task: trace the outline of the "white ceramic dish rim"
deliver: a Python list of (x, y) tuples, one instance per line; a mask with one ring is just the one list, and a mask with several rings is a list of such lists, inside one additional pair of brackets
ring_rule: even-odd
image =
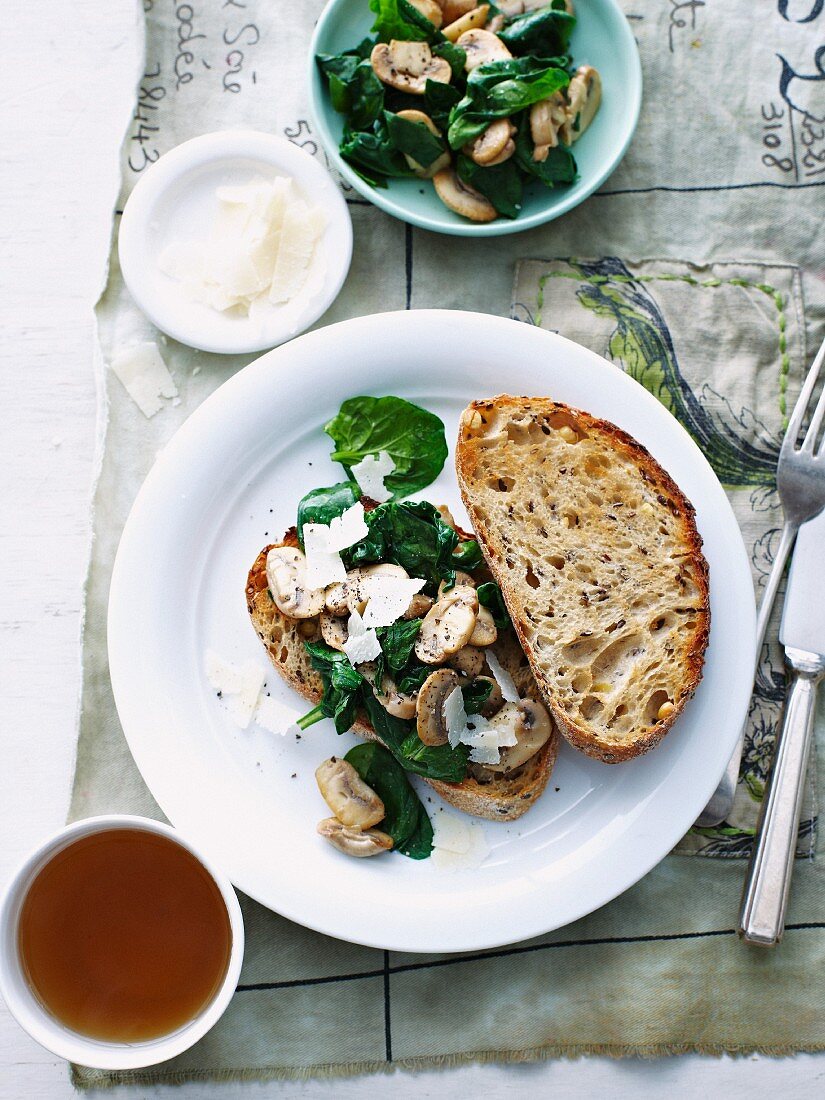
[[(236, 354), (267, 350), (305, 330), (323, 315), (340, 292), (349, 270), (353, 244), (352, 223), (345, 199), (329, 172), (314, 158), (286, 139), (259, 131), (238, 129), (210, 132), (179, 144), (149, 167), (134, 188), (124, 208), (118, 236), (119, 261), (126, 286), (139, 307), (160, 330), (184, 344), (208, 352)], [(223, 317), (216, 311), (209, 311), (211, 337), (205, 337), (201, 313), (207, 308), (194, 303), (189, 307), (179, 296), (158, 293), (158, 281), (165, 278), (157, 269), (157, 257), (148, 254), (147, 231), (156, 208), (168, 190), (184, 177), (210, 164), (234, 158), (260, 161), (294, 178), (308, 199), (324, 206), (329, 221), (318, 248), (334, 237), (335, 247), (327, 247), (323, 288), (308, 301), (295, 327), (276, 314), (268, 325), (257, 326), (247, 319)]]
[[(24, 1029), (44, 1048), (61, 1057), (84, 1066), (107, 1070), (122, 1070), (146, 1067), (165, 1061), (187, 1050), (214, 1026), (232, 999), (240, 976), (245, 942), (243, 919), (236, 894), (228, 879), (200, 849), (165, 823), (134, 815), (112, 814), (83, 819), (70, 824), (41, 843), (23, 861), (6, 888), (0, 909), (0, 991), (10, 1011)], [(218, 991), (200, 1014), (184, 1026), (167, 1035), (140, 1043), (122, 1044), (92, 1039), (68, 1029), (46, 1011), (33, 994), (21, 970), (17, 948), (17, 935), (21, 906), (29, 887), (40, 870), (59, 852), (82, 837), (121, 828), (147, 831), (167, 837), (192, 854), (210, 875), (220, 891), (230, 920), (232, 944), (226, 973)]]
[(557, 219), (579, 205), (594, 193), (613, 173), (625, 155), (635, 132), (641, 110), (643, 86), (642, 66), (637, 44), (629, 23), (615, 0), (605, 0), (616, 10), (632, 63), (630, 78), (625, 89), (627, 111), (623, 137), (614, 154), (587, 183), (578, 182), (572, 185), (557, 206), (513, 219), (501, 217), (490, 223), (451, 221), (436, 222), (430, 218), (421, 216), (392, 199), (391, 185), (386, 189), (374, 188), (361, 178), (340, 155), (337, 141), (326, 126), (324, 114), (320, 107), (320, 97), (328, 94), (319, 75), (315, 57), (319, 51), (318, 44), (326, 32), (326, 24), (340, 0), (329, 0), (318, 19), (309, 48), (308, 86), (311, 117), (327, 155), (342, 178), (366, 199), (390, 215), (419, 228), (448, 235), (471, 237), (497, 236), (522, 232)]
[(193, 447), (196, 453), (233, 403), (259, 399), (261, 387), (272, 386), (273, 372), (297, 363), (308, 393), (319, 385), (312, 364), (339, 360), (344, 345), (385, 349), (388, 334), (399, 349), (421, 340), (425, 331), (436, 346), (441, 335), (473, 333), (482, 347), (499, 340), (514, 355), (530, 355), (540, 365), (552, 347), (593, 374), (592, 383), (613, 394), (624, 392), (652, 427), (636, 434), (644, 441), (651, 434), (667, 438), (684, 471), (686, 462), (702, 479), (705, 491), (694, 499), (707, 524), (712, 517), (715, 539), (725, 546), (731, 572), (718, 590), (727, 604), (726, 623), (716, 621), (715, 632), (726, 626), (730, 651), (725, 654), (724, 700), (729, 720), (707, 747), (704, 772), (669, 796), (678, 796), (678, 806), (669, 801), (643, 851), (624, 852), (621, 868), (614, 860), (583, 898), (565, 898), (551, 917), (538, 901), (512, 917), (506, 928), (439, 929), (379, 928), (380, 922), (359, 922), (332, 904), (309, 911), (293, 904), (286, 890), (273, 901), (245, 876), (236, 874), (226, 853), (221, 857), (238, 888), (288, 918), (323, 933), (370, 946), (411, 952), (480, 950), (531, 937), (565, 925), (603, 905), (639, 880), (670, 851), (702, 810), (724, 768), (744, 720), (751, 691), (752, 647), (742, 640), (752, 635), (755, 621), (749, 566), (742, 538), (724, 491), (695, 443), (653, 396), (601, 357), (557, 335), (500, 317), (442, 310), (418, 310), (361, 317), (318, 330), (255, 361), (212, 394), (188, 420), (165, 449), (137, 497), (123, 535), (114, 568), (109, 607), (109, 651), (112, 686), (124, 731), (141, 772), (165, 813), (192, 835), (198, 835), (196, 816), (180, 797), (176, 781), (152, 747), (153, 731), (145, 713), (145, 685), (135, 682), (131, 666), (132, 592), (140, 563), (151, 559), (151, 532), (166, 505), (182, 492), (175, 473)]

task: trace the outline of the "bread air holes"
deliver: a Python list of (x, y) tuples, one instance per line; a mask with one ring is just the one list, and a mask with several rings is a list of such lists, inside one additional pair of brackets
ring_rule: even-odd
[(652, 726), (670, 716), (675, 708), (669, 697), (667, 691), (660, 689), (653, 692), (646, 703), (644, 713), (646, 723)]
[(604, 710), (604, 705), (600, 699), (593, 695), (589, 695), (583, 699), (579, 709), (582, 718), (586, 721), (591, 721)]
[(676, 622), (676, 618), (671, 612), (667, 612), (654, 618), (649, 625), (649, 632), (652, 634), (658, 634), (665, 630), (671, 630)]
[(571, 664), (576, 667), (582, 667), (591, 664), (593, 658), (598, 652), (601, 646), (601, 642), (598, 638), (582, 635), (576, 641), (569, 643), (562, 648), (562, 656)]
[(592, 677), (586, 670), (582, 670), (574, 675), (571, 681), (571, 687), (574, 692), (578, 694), (583, 694), (589, 691), (592, 683)]
[(510, 421), (506, 426), (506, 433), (510, 441), (518, 445), (534, 443), (538, 442), (541, 438), (542, 433), (538, 424), (531, 418)]
[(606, 678), (611, 673), (619, 668), (625, 657), (638, 653), (641, 638), (637, 633), (612, 641), (593, 661), (593, 672), (601, 678)]
[(525, 577), (526, 582), (531, 588), (536, 589), (540, 587), (541, 583), (540, 579), (533, 570), (531, 565), (529, 563), (526, 568)]
[(557, 570), (563, 570), (565, 565), (565, 558), (561, 555), (555, 554), (549, 556), (547, 560), (550, 565)]
[(514, 478), (506, 477), (494, 477), (489, 479), (487, 486), (495, 491), (506, 493), (512, 489), (515, 483)]

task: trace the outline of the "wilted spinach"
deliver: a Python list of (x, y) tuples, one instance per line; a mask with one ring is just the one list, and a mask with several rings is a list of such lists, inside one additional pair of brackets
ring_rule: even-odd
[(483, 560), (483, 555), (480, 547), (477, 541), (471, 539), (459, 543), (454, 551), (452, 555), (452, 564), (456, 569), (460, 569), (466, 572), (472, 572), (482, 564)]
[(360, 500), (360, 489), (355, 482), (342, 482), (332, 486), (310, 490), (299, 502), (297, 516), (297, 531), (300, 544), (303, 548), (303, 528), (305, 523), (318, 523), (329, 524), (332, 519), (337, 517)]
[(513, 158), (527, 174), (536, 178), (550, 188), (558, 183), (571, 183), (577, 178), (577, 166), (573, 155), (568, 147), (561, 145), (549, 149), (547, 156), (542, 162), (533, 159), (534, 145), (530, 134), (529, 119), (525, 114), (520, 124), (516, 138), (516, 150)]
[(480, 712), (487, 701), (493, 686), (489, 680), (475, 679), (461, 688), (465, 713), (468, 715)]
[(441, 140), (431, 133), (427, 126), (422, 123), (409, 120), (385, 110), (384, 117), (390, 142), (403, 154), (408, 156), (423, 168), (427, 168), (445, 152), (446, 146)]
[(524, 13), (511, 19), (499, 33), (499, 37), (508, 47), (513, 54), (520, 56), (530, 54), (540, 57), (553, 57), (566, 52), (572, 31), (576, 22), (575, 17), (565, 12), (563, 0), (554, 0), (553, 5)]
[(485, 63), (472, 70), (468, 76), (465, 96), (451, 112), (448, 139), (451, 148), (459, 149), (480, 135), (493, 120), (512, 116), (569, 84), (569, 76), (563, 67), (558, 67), (555, 59), (549, 61), (533, 57), (516, 57), (510, 59)]
[(378, 827), (393, 838), (395, 850), (414, 859), (425, 859), (431, 854), (433, 845), (433, 830), (424, 806), (407, 778), (403, 768), (383, 746), (373, 742), (357, 745), (346, 754), (345, 759), (355, 767), (361, 777), (380, 797), (385, 806), (385, 817)]
[(499, 586), (496, 582), (491, 581), (478, 585), (477, 592), (479, 603), (490, 611), (497, 629), (505, 629), (511, 625), (510, 617)]
[(522, 175), (519, 167), (513, 156), (499, 165), (480, 166), (464, 154), (460, 154), (457, 159), (456, 168), (459, 177), (486, 197), (501, 215), (514, 219), (521, 210), (523, 190)]
[(383, 117), (378, 117), (372, 124), (372, 128), (358, 131), (346, 129), (340, 147), (341, 155), (367, 180), (377, 186), (385, 185), (375, 180), (380, 177), (404, 178), (414, 175), (403, 156), (390, 139)]
[(323, 697), (318, 705), (300, 719), (296, 724), (303, 730), (325, 717), (333, 718), (338, 734), (347, 732), (354, 724), (363, 686), (367, 683), (361, 675), (350, 663), (345, 654), (334, 650), (323, 642), (306, 642), (305, 646), (310, 656), (311, 665), (320, 674), (324, 689)]
[(434, 596), (442, 579), (450, 586), (454, 583), (455, 571), (452, 562), (452, 555), (458, 541), (458, 534), (444, 522), (437, 510), (428, 502), (403, 501), (383, 503), (365, 516), (369, 533), (365, 538), (343, 553), (348, 567), (379, 562), (391, 562), (404, 568), (410, 577), (426, 579), (425, 592)]
[(344, 402), (337, 416), (323, 428), (336, 444), (332, 459), (341, 463), (350, 475), (352, 466), (368, 455), (376, 455), (381, 451), (387, 452), (395, 463), (395, 469), (384, 481), (394, 499), (408, 495), (426, 487), (437, 477), (443, 467), (448, 452), (443, 424), (437, 416), (418, 406), (395, 396), (376, 397), (358, 396)]

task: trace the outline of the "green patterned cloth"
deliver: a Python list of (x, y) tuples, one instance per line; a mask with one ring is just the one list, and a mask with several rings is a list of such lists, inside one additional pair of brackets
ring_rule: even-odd
[[(764, 574), (778, 517), (771, 475), (783, 418), (825, 325), (825, 226), (817, 119), (825, 118), (824, 84), (814, 53), (825, 32), (825, 14), (792, 13), (787, 5), (720, 4), (622, 0), (639, 42), (647, 91), (639, 127), (623, 164), (597, 194), (563, 219), (530, 233), (477, 241), (429, 235), (390, 219), (346, 188), (356, 236), (348, 282), (323, 323), (389, 309), (442, 307), (508, 314), (515, 270), (514, 314), (523, 321), (557, 329), (611, 358), (659, 395), (698, 439), (727, 485), (751, 551), (757, 583)], [(344, 1074), (480, 1060), (520, 1061), (560, 1055), (825, 1050), (825, 987), (811, 978), (825, 966), (825, 896), (822, 858), (798, 860), (785, 941), (771, 954), (742, 948), (733, 932), (744, 869), (741, 860), (671, 857), (615, 902), (563, 930), (511, 948), (471, 955), (420, 957), (353, 946), (307, 931), (245, 899), (247, 949), (239, 991), (221, 1022), (188, 1053), (156, 1069), (116, 1075), (74, 1067), (77, 1086)], [(81, 723), (71, 816), (120, 811), (160, 815), (132, 761), (116, 716), (106, 662), (105, 614), (112, 561), (127, 512), (159, 449), (206, 396), (251, 358), (210, 356), (162, 339), (133, 306), (113, 254), (108, 287), (97, 309), (107, 436), (95, 495), (94, 544), (87, 593)], [(306, 107), (307, 46), (322, 0), (233, 0), (175, 5), (146, 0), (146, 58), (122, 151), (123, 203), (148, 164), (183, 139), (217, 128), (248, 126), (280, 133), (323, 160)], [(690, 836), (684, 846), (707, 855), (738, 855), (747, 847), (781, 701), (781, 665), (774, 650), (763, 667), (751, 721), (743, 787), (731, 822), (712, 836)], [(180, 397), (147, 421), (105, 366), (119, 350), (146, 339), (158, 342)], [(815, 805), (809, 800), (803, 845), (813, 854)], [(518, 260), (574, 255), (596, 258), (587, 262)]]

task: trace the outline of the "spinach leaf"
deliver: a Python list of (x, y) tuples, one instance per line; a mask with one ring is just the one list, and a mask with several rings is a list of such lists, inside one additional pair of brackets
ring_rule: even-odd
[(299, 502), (297, 514), (297, 531), (300, 544), (303, 548), (303, 527), (306, 522), (329, 524), (331, 520), (341, 514), (360, 500), (360, 489), (356, 483), (347, 481), (328, 487), (310, 490)]
[(434, 81), (427, 79), (425, 87), (424, 100), (425, 110), (437, 127), (443, 131), (447, 129), (449, 122), (449, 114), (451, 110), (462, 98), (461, 91), (454, 85)]
[(449, 40), (445, 39), (432, 46), (433, 55), (447, 60), (451, 68), (452, 77), (453, 81), (463, 80), (466, 61), (466, 51)]
[(480, 166), (464, 154), (460, 154), (457, 159), (456, 169), (459, 177), (473, 187), (488, 199), (500, 214), (510, 218), (518, 217), (522, 205), (522, 178), (518, 167), (513, 156), (501, 164), (489, 166)]
[(453, 748), (448, 744), (437, 746), (426, 746), (419, 738), (417, 732), (413, 731), (403, 742), (400, 749), (400, 760), (406, 769), (425, 778), (436, 779), (446, 782), (457, 783), (462, 782), (466, 775), (470, 747), (460, 744)]
[(400, 673), (409, 664), (414, 648), (415, 642), (421, 626), (421, 619), (400, 620), (389, 626), (377, 629), (377, 633), (386, 665), (393, 673)]
[(455, 571), (451, 561), (458, 539), (457, 533), (445, 523), (436, 509), (430, 503), (405, 501), (384, 503), (365, 516), (369, 533), (362, 541), (345, 551), (348, 566), (388, 561), (402, 566), (410, 576), (427, 580), (425, 591), (432, 595), (436, 594), (439, 583), (444, 579), (449, 587), (454, 583)]
[(408, 156), (423, 168), (427, 168), (445, 152), (446, 147), (440, 139), (430, 132), (425, 124), (402, 118), (385, 110), (384, 115), (390, 141), (399, 151)]
[(346, 130), (339, 148), (342, 157), (358, 170), (367, 181), (376, 186), (386, 186), (380, 177), (410, 177), (414, 175), (402, 155), (391, 142), (383, 118), (379, 118), (374, 122), (371, 130), (356, 131)]
[(510, 617), (499, 586), (496, 582), (491, 581), (478, 585), (477, 592), (479, 603), (490, 611), (497, 629), (505, 629), (511, 625)]
[(372, 28), (373, 33), (377, 34), (379, 41), (386, 42), (393, 40), (434, 42), (443, 38), (436, 26), (406, 0), (370, 0), (369, 8), (377, 16)]
[(394, 717), (387, 712), (371, 692), (363, 691), (362, 704), (377, 734), (399, 762), (405, 769), (426, 778), (439, 779), (449, 782), (461, 782), (466, 774), (469, 751), (466, 746), (460, 745), (453, 749), (449, 744), (435, 747), (426, 746), (420, 740), (412, 722)]
[(563, 145), (550, 149), (545, 161), (534, 161), (533, 156), (534, 145), (530, 134), (529, 121), (526, 114), (521, 122), (516, 138), (516, 150), (513, 158), (524, 171), (551, 188), (557, 184), (570, 183), (577, 178), (577, 167), (576, 162), (569, 148)]
[(310, 656), (312, 667), (320, 673), (324, 688), (324, 693), (320, 704), (296, 723), (303, 729), (324, 717), (333, 718), (338, 734), (347, 732), (353, 725), (361, 695), (361, 689), (366, 683), (361, 675), (350, 663), (345, 654), (334, 650), (322, 642), (306, 642), (305, 646)]
[(493, 684), (488, 680), (474, 679), (468, 684), (461, 687), (465, 714), (479, 713), (483, 708), (490, 694)]
[[(448, 452), (443, 424), (437, 416), (405, 400), (391, 396), (381, 397), (359, 396), (344, 402), (337, 416), (326, 425), (324, 430), (334, 441), (336, 447), (332, 459), (343, 464), (349, 476), (352, 466), (368, 455), (376, 455), (381, 451), (387, 451), (397, 467), (384, 481), (394, 498), (410, 494), (426, 487), (437, 477), (443, 467)], [(399, 158), (405, 165), (404, 175), (412, 174), (400, 154), (393, 147), (392, 157)], [(371, 135), (354, 135), (355, 138), (365, 138)]]
[(385, 818), (379, 827), (393, 838), (395, 850), (414, 859), (427, 858), (431, 853), (433, 845), (433, 831), (426, 810), (409, 781), (402, 767), (383, 746), (373, 742), (357, 745), (346, 754), (345, 759), (354, 766), (361, 777), (380, 797), (385, 806)]
[(455, 568), (468, 572), (472, 572), (480, 566), (484, 560), (481, 549), (477, 541), (473, 540), (468, 540), (459, 543), (452, 555), (452, 564)]
[(466, 95), (451, 112), (448, 138), (451, 148), (458, 149), (478, 136), (493, 120), (510, 116), (555, 92), (569, 83), (569, 75), (556, 59), (549, 60), (531, 57), (524, 57), (485, 63), (472, 70), (468, 77)]
[(512, 18), (497, 35), (505, 43), (513, 54), (519, 56), (530, 54), (541, 57), (549, 57), (566, 52), (576, 19), (565, 11), (550, 7), (544, 7)]
[(400, 691), (405, 694), (414, 694), (419, 691), (425, 681), (433, 670), (432, 666), (422, 664), (416, 661), (410, 661), (406, 667), (396, 676), (396, 683)]
[(340, 55), (318, 55), (316, 61), (328, 80), (332, 104), (336, 111), (346, 115), (348, 124), (353, 130), (366, 130), (379, 116), (384, 106), (384, 86), (375, 73), (369, 60), (360, 58), (357, 53), (348, 53)]

